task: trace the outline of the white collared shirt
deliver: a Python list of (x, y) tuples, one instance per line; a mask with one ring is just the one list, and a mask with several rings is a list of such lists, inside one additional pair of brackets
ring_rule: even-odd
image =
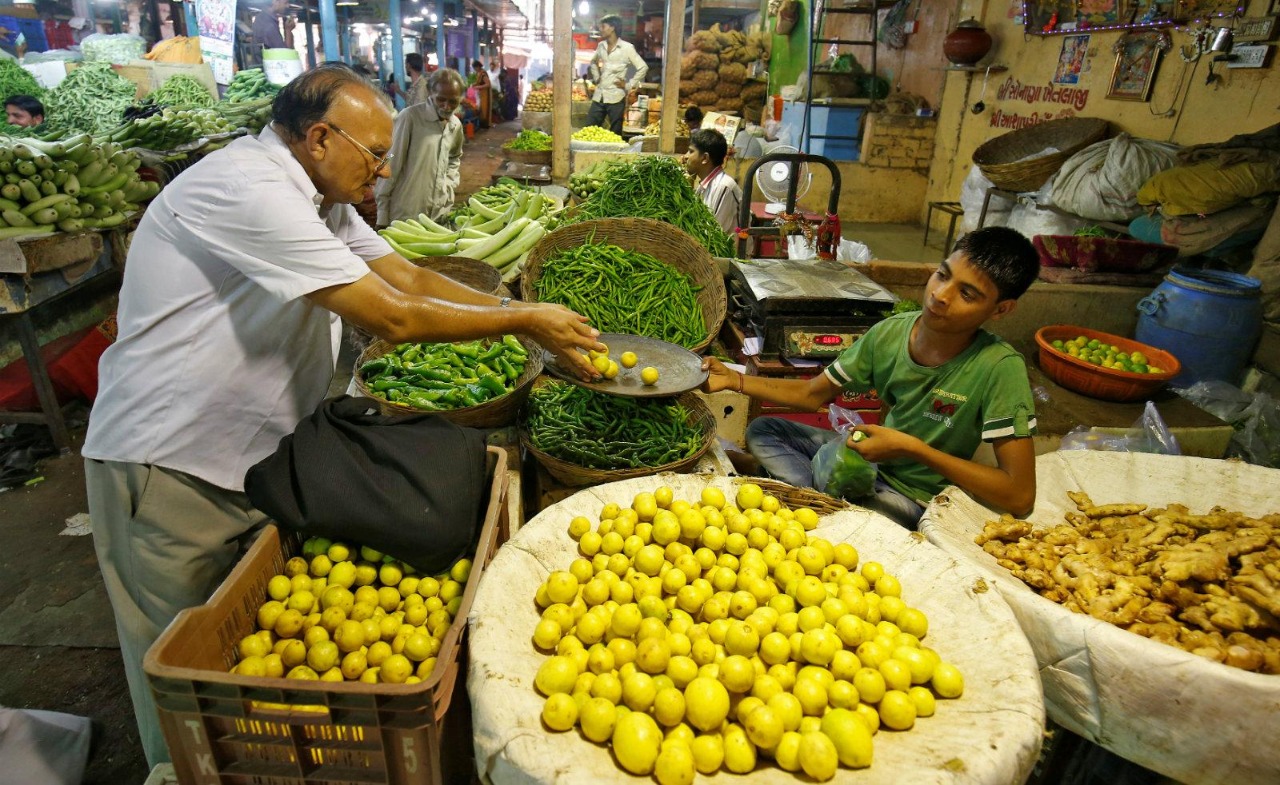
[[(648, 67), (644, 60), (638, 55), (633, 45), (623, 40), (618, 40), (611, 52), (606, 41), (601, 41), (590, 65), (591, 73), (598, 74), (596, 91), (593, 95), (593, 100), (607, 104), (613, 104), (623, 101), (629, 91), (639, 87), (648, 71)], [(616, 81), (620, 79), (626, 80), (627, 67), (633, 67), (636, 72), (632, 79), (626, 81), (626, 88), (616, 87)]]
[(742, 191), (734, 179), (721, 168), (717, 167), (696, 186), (695, 192), (712, 213), (723, 230), (732, 234), (739, 224)]
[(100, 359), (98, 392), (82, 453), (86, 458), (157, 465), (191, 474), (222, 488), (242, 491), (245, 470), (275, 450), (279, 441), (323, 400), (333, 375), (341, 337), (340, 317), (306, 299), (308, 294), (327, 287), (351, 283), (370, 273), (367, 262), (393, 252), (346, 203), (320, 212), (321, 195), (283, 141), (268, 127), (256, 138), (243, 138), (201, 160), (169, 184), (150, 205), (132, 238), (118, 308), (119, 336)]

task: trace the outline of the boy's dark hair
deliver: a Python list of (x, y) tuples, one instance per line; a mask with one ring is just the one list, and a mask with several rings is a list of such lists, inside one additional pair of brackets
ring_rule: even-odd
[(689, 106), (684, 113), (684, 121), (691, 131), (697, 128), (701, 123), (704, 115), (700, 107), (696, 106)]
[(7, 107), (11, 105), (15, 106), (33, 116), (44, 116), (45, 112), (45, 108), (39, 100), (29, 95), (14, 95), (5, 100), (4, 105)]
[(727, 142), (722, 133), (714, 129), (700, 129), (692, 132), (690, 139), (690, 145), (699, 151), (708, 155), (715, 166), (721, 166), (727, 154), (728, 148)]
[[(347, 86), (356, 85), (372, 91), (374, 86), (362, 75), (346, 64), (338, 62), (327, 62), (296, 77), (283, 87), (272, 103), (272, 118), (287, 140), (294, 141), (304, 138), (308, 128), (324, 119), (335, 100)], [(385, 102), (387, 97), (379, 92), (378, 97)]]
[(406, 68), (422, 74), (424, 66), (424, 62), (421, 54), (417, 53), (411, 53), (405, 56), (405, 60)]
[(611, 14), (603, 17), (598, 20), (598, 24), (608, 24), (616, 30), (621, 27), (622, 21), (620, 16)]
[(1040, 265), (1039, 255), (1030, 241), (1017, 231), (1004, 227), (985, 227), (966, 234), (956, 244), (954, 252), (964, 254), (969, 262), (987, 275), (997, 286), (999, 300), (1018, 299), (1037, 278)]

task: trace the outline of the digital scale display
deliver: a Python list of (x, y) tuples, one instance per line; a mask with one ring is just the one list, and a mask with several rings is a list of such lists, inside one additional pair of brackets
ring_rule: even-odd
[(783, 353), (789, 357), (818, 359), (833, 358), (846, 349), (850, 348), (864, 330), (851, 331), (847, 328), (808, 328), (786, 329), (784, 333), (787, 337), (786, 346)]

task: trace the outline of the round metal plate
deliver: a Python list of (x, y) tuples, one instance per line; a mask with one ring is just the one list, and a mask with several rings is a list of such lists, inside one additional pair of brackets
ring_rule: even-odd
[[(584, 382), (573, 373), (560, 367), (556, 356), (544, 350), (544, 369), (554, 376), (600, 393), (630, 397), (671, 397), (698, 388), (709, 376), (701, 367), (702, 357), (678, 345), (652, 338), (624, 334), (602, 333), (598, 339), (609, 347), (610, 357), (617, 362), (624, 352), (631, 351), (637, 355), (637, 364), (631, 369), (621, 368), (617, 378), (595, 382)], [(658, 368), (659, 378), (656, 384), (647, 386), (641, 382), (640, 375), (642, 369), (650, 366)]]

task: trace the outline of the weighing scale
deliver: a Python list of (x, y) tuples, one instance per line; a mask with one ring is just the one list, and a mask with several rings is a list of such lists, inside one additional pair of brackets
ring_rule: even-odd
[(733, 260), (729, 278), (730, 317), (747, 336), (758, 336), (762, 342), (759, 356), (764, 359), (786, 358), (792, 359), (830, 360), (849, 347), (871, 326), (889, 315), (898, 298), (882, 286), (845, 263), (834, 260), (765, 259)]

